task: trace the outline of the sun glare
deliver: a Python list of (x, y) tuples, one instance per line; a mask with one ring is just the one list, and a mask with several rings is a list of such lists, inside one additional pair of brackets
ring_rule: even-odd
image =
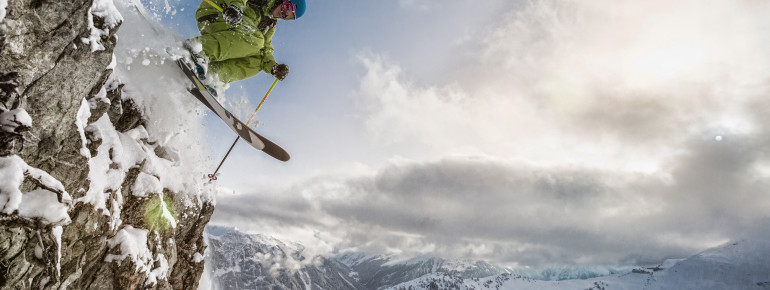
[(695, 41), (688, 41), (657, 48), (636, 50), (629, 58), (628, 64), (626, 67), (627, 72), (626, 79), (633, 83), (643, 86), (652, 85), (657, 85), (675, 80), (692, 78), (693, 73), (700, 73), (699, 70), (704, 67), (710, 58), (711, 53), (709, 49), (705, 44)]

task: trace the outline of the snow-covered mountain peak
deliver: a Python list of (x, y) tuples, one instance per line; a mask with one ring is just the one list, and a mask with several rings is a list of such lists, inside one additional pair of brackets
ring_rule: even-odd
[[(327, 283), (340, 283), (342, 288), (318, 288), (331, 289), (458, 289), (462, 290), (479, 289), (718, 289), (769, 289), (770, 281), (770, 235), (763, 231), (754, 231), (751, 235), (702, 252), (685, 259), (669, 259), (654, 267), (618, 267), (594, 265), (552, 265), (535, 268), (509, 268), (499, 267), (483, 261), (442, 259), (428, 255), (422, 255), (406, 259), (393, 255), (364, 252), (345, 252), (335, 256), (334, 260), (319, 258), (316, 263), (306, 263), (295, 272), (300, 275), (297, 281), (312, 276)], [(211, 261), (236, 261), (231, 264), (212, 267), (212, 272), (217, 276), (215, 280), (226, 283), (238, 280), (241, 286), (255, 276), (253, 269), (259, 268), (246, 266), (257, 260), (266, 274), (257, 275), (263, 285), (287, 285), (274, 281), (290, 281), (289, 276), (268, 276), (269, 272), (291, 264), (271, 261), (263, 254), (238, 254), (264, 251), (271, 248), (259, 241), (267, 241), (273, 245), (284, 244), (260, 235), (248, 235), (233, 229), (212, 228), (208, 230), (220, 236), (210, 240)], [(291, 273), (290, 268), (283, 268), (284, 273)], [(233, 243), (226, 245), (220, 245), (216, 243)], [(289, 289), (309, 289), (303, 287)], [(255, 239), (241, 238), (249, 236)]]
[(396, 290), (405, 289), (486, 289), (490, 288), (502, 290), (515, 289), (691, 289), (770, 289), (770, 236), (761, 231), (754, 233), (748, 238), (725, 244), (702, 252), (685, 259), (675, 259), (667, 260), (657, 267), (635, 269), (631, 272), (587, 279), (576, 279), (557, 281), (549, 281), (537, 280), (521, 275), (507, 273), (483, 278), (473, 278), (469, 279), (446, 273), (435, 273), (427, 274), (417, 279), (387, 288)]
[(238, 228), (217, 226), (207, 226), (206, 231), (209, 239), (226, 240), (229, 242), (246, 244), (259, 245), (270, 248), (276, 248), (288, 253), (302, 253), (306, 247), (296, 242), (288, 242), (280, 240), (271, 236), (260, 234), (250, 234), (239, 231)]
[(241, 232), (234, 228), (210, 227), (206, 230), (209, 247), (206, 260), (206, 280), (212, 285), (204, 285), (214, 289), (275, 289), (364, 289), (355, 279), (355, 273), (351, 272), (349, 268), (338, 262), (321, 257), (308, 257), (304, 251), (305, 247), (297, 243), (287, 243), (274, 238), (258, 234), (248, 234)]

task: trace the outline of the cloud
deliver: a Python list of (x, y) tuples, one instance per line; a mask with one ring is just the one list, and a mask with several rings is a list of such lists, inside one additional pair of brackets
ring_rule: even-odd
[[(540, 265), (556, 261), (564, 263), (647, 263), (669, 257), (681, 257), (698, 250), (721, 243), (769, 215), (765, 210), (770, 203), (770, 195), (766, 194), (767, 182), (757, 177), (756, 165), (768, 162), (765, 154), (750, 140), (732, 140), (728, 142), (693, 140), (688, 152), (671, 163), (676, 164), (669, 172), (654, 175), (614, 172), (573, 167), (546, 168), (477, 157), (456, 157), (427, 162), (401, 160), (393, 162), (376, 173), (346, 178), (318, 178), (283, 191), (260, 194), (279, 198), (265, 198), (252, 195), (221, 199), (215, 214), (216, 221), (227, 223), (245, 221), (247, 228), (279, 233), (294, 229), (317, 232), (313, 239), (324, 241), (331, 249), (354, 248), (362, 250), (407, 254), (430, 253), (445, 257), (490, 259), (500, 262)], [(257, 219), (247, 220), (243, 217), (255, 215)]]
[[(413, 153), (418, 145), (424, 149), (420, 153), (438, 156), (444, 154), (478, 152), (514, 158), (524, 156), (552, 163), (570, 158), (563, 155), (582, 156), (594, 154), (595, 143), (604, 142), (602, 150), (629, 160), (641, 155), (651, 156), (647, 164), (658, 162), (693, 134), (698, 134), (718, 120), (739, 120), (735, 124), (745, 124), (742, 114), (751, 99), (760, 98), (770, 73), (757, 63), (770, 63), (765, 50), (770, 41), (763, 33), (770, 24), (759, 11), (769, 11), (768, 6), (749, 1), (724, 1), (672, 3), (668, 1), (545, 1), (535, 1), (509, 14), (486, 34), (477, 35), (474, 43), (484, 43), (472, 65), (466, 66), (457, 81), (436, 85), (413, 83), (402, 67), (376, 55), (365, 55), (360, 59), (368, 71), (362, 78), (358, 96), (360, 106), (367, 114), (364, 120), (373, 139)], [(566, 153), (543, 156), (544, 151)], [(574, 162), (591, 162), (592, 156)], [(455, 56), (448, 56), (447, 61), (454, 61)]]
[(695, 124), (728, 108), (742, 105), (740, 100), (751, 95), (750, 88), (767, 80), (769, 72), (759, 70), (756, 64), (770, 62), (763, 50), (769, 39), (762, 33), (770, 24), (758, 11), (768, 12), (769, 6), (750, 1), (722, 1), (692, 2), (646, 1), (642, 3), (631, 1), (535, 1), (529, 6), (512, 14), (508, 20), (484, 39), (486, 46), (482, 59), (486, 65), (499, 68), (495, 73), (514, 83), (516, 87), (533, 99), (537, 99), (541, 106), (584, 133), (601, 130), (635, 141), (659, 137), (670, 139), (670, 133)]
[(430, 253), (446, 257), (468, 257), (528, 265), (555, 263), (612, 264), (646, 264), (670, 257), (683, 257), (722, 242), (768, 218), (770, 205), (767, 124), (770, 120), (770, 79), (768, 47), (769, 5), (759, 1), (573, 1), (537, 0), (502, 16), (500, 24), (470, 38), (481, 44), (476, 57), (450, 83), (426, 84), (413, 81), (404, 67), (374, 53), (358, 57), (366, 70), (356, 94), (359, 120), (364, 124), (372, 152), (387, 152), (394, 156), (389, 163), (374, 170), (319, 176), (280, 190), (266, 190), (219, 198), (214, 220), (251, 230), (301, 238), (306, 244), (320, 244), (319, 252), (348, 248), (404, 254)]

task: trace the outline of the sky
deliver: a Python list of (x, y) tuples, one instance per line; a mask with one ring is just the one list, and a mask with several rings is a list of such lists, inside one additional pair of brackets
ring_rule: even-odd
[[(510, 265), (538, 266), (551, 264), (650, 265), (667, 258), (682, 258), (723, 243), (766, 222), (770, 216), (770, 165), (768, 157), (770, 110), (770, 56), (765, 52), (770, 43), (770, 2), (757, 0), (645, 1), (615, 0), (571, 1), (567, 0), (395, 1), (307, 0), (307, 13), (296, 21), (280, 21), (273, 41), (276, 59), (291, 68), (288, 78), (276, 86), (259, 113), (256, 130), (286, 149), (293, 157), (285, 164), (240, 143), (223, 166), (217, 185), (222, 186), (211, 223), (301, 242), (317, 253), (356, 251), (402, 255), (428, 254), (446, 258), (479, 259)], [(230, 85), (225, 105), (246, 119), (272, 82), (271, 76), (264, 74)], [(192, 14), (198, 3), (165, 2), (147, 3), (165, 23), (187, 37), (197, 35)], [(217, 164), (235, 137), (222, 123), (212, 118), (207, 122), (212, 166)]]

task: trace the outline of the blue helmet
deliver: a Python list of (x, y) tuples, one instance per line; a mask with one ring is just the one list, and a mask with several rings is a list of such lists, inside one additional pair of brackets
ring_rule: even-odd
[(306, 9), (305, 0), (290, 0), (288, 1), (295, 5), (295, 12), (296, 18), (298, 18), (302, 16), (305, 12)]

